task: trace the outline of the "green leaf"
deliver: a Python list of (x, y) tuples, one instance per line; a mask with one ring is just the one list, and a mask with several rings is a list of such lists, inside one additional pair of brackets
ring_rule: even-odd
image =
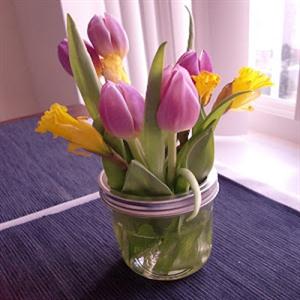
[[(197, 135), (194, 135), (184, 146), (180, 151), (178, 155), (177, 165), (177, 169), (182, 168), (186, 168), (190, 170), (196, 177), (198, 182), (203, 181), (212, 169), (214, 161), (214, 142), (213, 129), (215, 126), (215, 122), (208, 127), (208, 128)], [(176, 184), (176, 193), (182, 192), (186, 192), (189, 186), (188, 182), (184, 179), (182, 177), (178, 177)]]
[(132, 160), (128, 167), (127, 173), (122, 191), (124, 193), (142, 196), (167, 196), (173, 194), (169, 187), (142, 165), (142, 164), (135, 160)]
[(141, 256), (145, 257), (149, 256), (149, 253), (152, 253), (151, 249), (152, 247), (156, 248), (156, 245), (159, 243), (160, 239), (154, 231), (152, 226), (150, 224), (144, 223), (138, 229), (137, 233), (133, 234), (128, 234), (127, 239), (128, 237), (129, 259), (130, 260), (134, 259), (137, 257), (141, 257)]
[(183, 148), (179, 151), (177, 161), (177, 169), (180, 168), (188, 168), (188, 158), (191, 152), (202, 140), (206, 140), (209, 135), (211, 130), (212, 130), (212, 126), (210, 126), (210, 127), (199, 134), (195, 135), (185, 144)]
[(185, 7), (188, 12), (189, 16), (189, 34), (187, 46), (187, 50), (193, 49), (194, 45), (194, 29), (193, 18), (191, 13), (188, 7), (186, 5)]
[(124, 140), (120, 138), (118, 138), (112, 135), (105, 131), (103, 134), (103, 137), (106, 143), (114, 149), (125, 161), (129, 162), (131, 158), (129, 151), (126, 147), (125, 144)]
[(197, 178), (198, 182), (202, 182), (208, 175), (212, 168), (214, 163), (214, 134), (212, 130), (209, 130), (209, 133), (198, 142), (190, 151), (187, 161), (187, 166), (195, 176)]
[(111, 160), (103, 156), (102, 159), (103, 166), (107, 177), (109, 187), (115, 190), (119, 191), (123, 188), (126, 172), (124, 169), (120, 168), (120, 166)]
[(242, 92), (236, 93), (224, 99), (222, 103), (221, 103), (212, 111), (210, 113), (203, 121), (197, 123), (193, 129), (193, 134), (197, 134), (208, 127), (209, 126), (214, 122), (216, 127), (217, 124), (219, 120), (222, 116), (227, 110), (236, 97), (237, 97), (243, 94), (250, 93), (253, 91), (244, 91)]
[[(187, 45), (187, 51), (194, 48), (194, 26), (192, 14), (187, 6), (185, 6), (186, 9), (189, 15), (189, 33)], [(180, 142), (180, 146), (182, 146), (187, 142), (190, 130), (185, 130), (187, 131), (179, 132), (178, 135), (178, 139)]]
[[(200, 111), (200, 113), (198, 119), (196, 123), (192, 129), (192, 135), (194, 135), (200, 132), (202, 128), (203, 123), (207, 117), (206, 114), (206, 113), (203, 106), (201, 106)], [(200, 102), (200, 97), (199, 100)]]
[(160, 99), (160, 91), (164, 61), (164, 53), (166, 42), (165, 42), (160, 45), (153, 60), (149, 74), (146, 96), (145, 107), (145, 120), (143, 132), (142, 134), (143, 138), (143, 143), (145, 154), (146, 160), (150, 171), (161, 180), (164, 180), (163, 169), (164, 162), (165, 158), (165, 144), (163, 134), (161, 130), (158, 126), (156, 119), (156, 113), (159, 105)]
[(141, 225), (138, 230), (138, 235), (140, 236), (152, 238), (153, 237), (156, 235), (154, 231), (152, 226), (149, 224), (145, 223)]
[(79, 33), (73, 20), (69, 14), (67, 16), (67, 33), (69, 52), (70, 62), (74, 78), (76, 82), (86, 106), (89, 113), (92, 118), (97, 124), (96, 129), (102, 129), (102, 127), (99, 116), (98, 111), (99, 94), (101, 86), (94, 67), (93, 63), (89, 54)]
[(180, 217), (175, 217), (177, 218), (173, 218), (164, 235), (159, 246), (159, 250), (160, 256), (159, 254), (158, 260), (155, 265), (154, 270), (157, 273), (167, 273), (170, 271), (174, 261), (180, 249), (179, 247), (180, 235), (178, 235), (178, 225), (180, 221)]

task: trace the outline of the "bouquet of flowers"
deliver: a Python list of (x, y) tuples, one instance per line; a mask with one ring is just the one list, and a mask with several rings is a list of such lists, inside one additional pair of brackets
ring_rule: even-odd
[[(85, 155), (89, 152), (101, 156), (109, 187), (112, 193), (130, 199), (137, 196), (141, 198), (171, 197), (187, 192), (191, 189), (194, 194), (194, 209), (185, 220), (190, 223), (198, 214), (201, 204), (201, 195), (199, 184), (204, 181), (212, 169), (214, 161), (214, 131), (221, 117), (229, 110), (252, 110), (251, 102), (259, 96), (259, 90), (272, 84), (267, 76), (248, 67), (241, 68), (236, 78), (225, 86), (215, 100), (210, 111), (206, 108), (212, 97), (213, 91), (220, 82), (220, 76), (213, 72), (212, 63), (208, 53), (203, 50), (199, 57), (193, 49), (193, 21), (190, 13), (190, 28), (186, 51), (174, 65), (164, 66), (165, 42), (160, 45), (155, 55), (150, 69), (146, 95), (141, 95), (132, 85), (121, 63), (129, 50), (127, 35), (124, 29), (112, 16), (105, 13), (104, 17), (93, 16), (88, 25), (88, 34), (91, 44), (81, 38), (70, 15), (67, 16), (67, 38), (58, 45), (58, 57), (63, 67), (75, 79), (93, 124), (88, 123), (87, 118), (75, 118), (68, 114), (67, 108), (56, 103), (44, 114), (38, 124), (36, 131), (40, 133), (50, 132), (56, 137), (61, 137), (69, 141), (68, 151), (78, 155)], [(139, 251), (144, 251), (145, 247), (138, 246)], [(162, 261), (160, 265), (161, 270), (165, 265)]]

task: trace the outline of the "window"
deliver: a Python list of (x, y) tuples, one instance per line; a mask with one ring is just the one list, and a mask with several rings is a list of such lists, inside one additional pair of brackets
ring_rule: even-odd
[(274, 83), (273, 87), (261, 91), (265, 96), (258, 106), (258, 109), (286, 117), (294, 119), (297, 99), (300, 53), (300, 0), (277, 0), (273, 1), (265, 0), (250, 0), (250, 28), (249, 55), (250, 65), (270, 75)]

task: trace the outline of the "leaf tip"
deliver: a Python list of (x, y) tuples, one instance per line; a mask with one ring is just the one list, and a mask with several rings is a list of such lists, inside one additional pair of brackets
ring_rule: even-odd
[(73, 20), (70, 14), (68, 12), (67, 15), (67, 22), (69, 23), (73, 21)]
[(190, 13), (190, 9), (189, 8), (187, 5), (184, 5), (185, 9)]
[(159, 49), (165, 48), (167, 44), (167, 41), (165, 41), (161, 43), (159, 47)]

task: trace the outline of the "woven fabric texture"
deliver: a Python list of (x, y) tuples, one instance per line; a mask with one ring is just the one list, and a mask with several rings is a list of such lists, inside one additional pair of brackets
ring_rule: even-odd
[(28, 214), (84, 195), (90, 193), (97, 191), (97, 177), (101, 169), (101, 164), (99, 159), (95, 155), (88, 158), (76, 156), (67, 152), (67, 143), (60, 139), (53, 139), (50, 134), (43, 135), (33, 132), (39, 118), (31, 118), (7, 124), (0, 124), (0, 222), (2, 222)]
[(140, 300), (171, 299), (263, 299), (268, 300), (285, 299), (300, 300), (300, 213), (274, 202), (227, 179), (220, 178), (220, 192), (215, 204), (214, 217), (214, 238), (212, 255), (203, 269), (191, 276), (182, 280), (166, 283), (147, 280), (135, 274), (122, 262), (110, 223), (110, 212), (99, 199), (64, 212), (37, 220), (0, 232), (0, 300), (17, 299), (104, 299), (136, 299)]

